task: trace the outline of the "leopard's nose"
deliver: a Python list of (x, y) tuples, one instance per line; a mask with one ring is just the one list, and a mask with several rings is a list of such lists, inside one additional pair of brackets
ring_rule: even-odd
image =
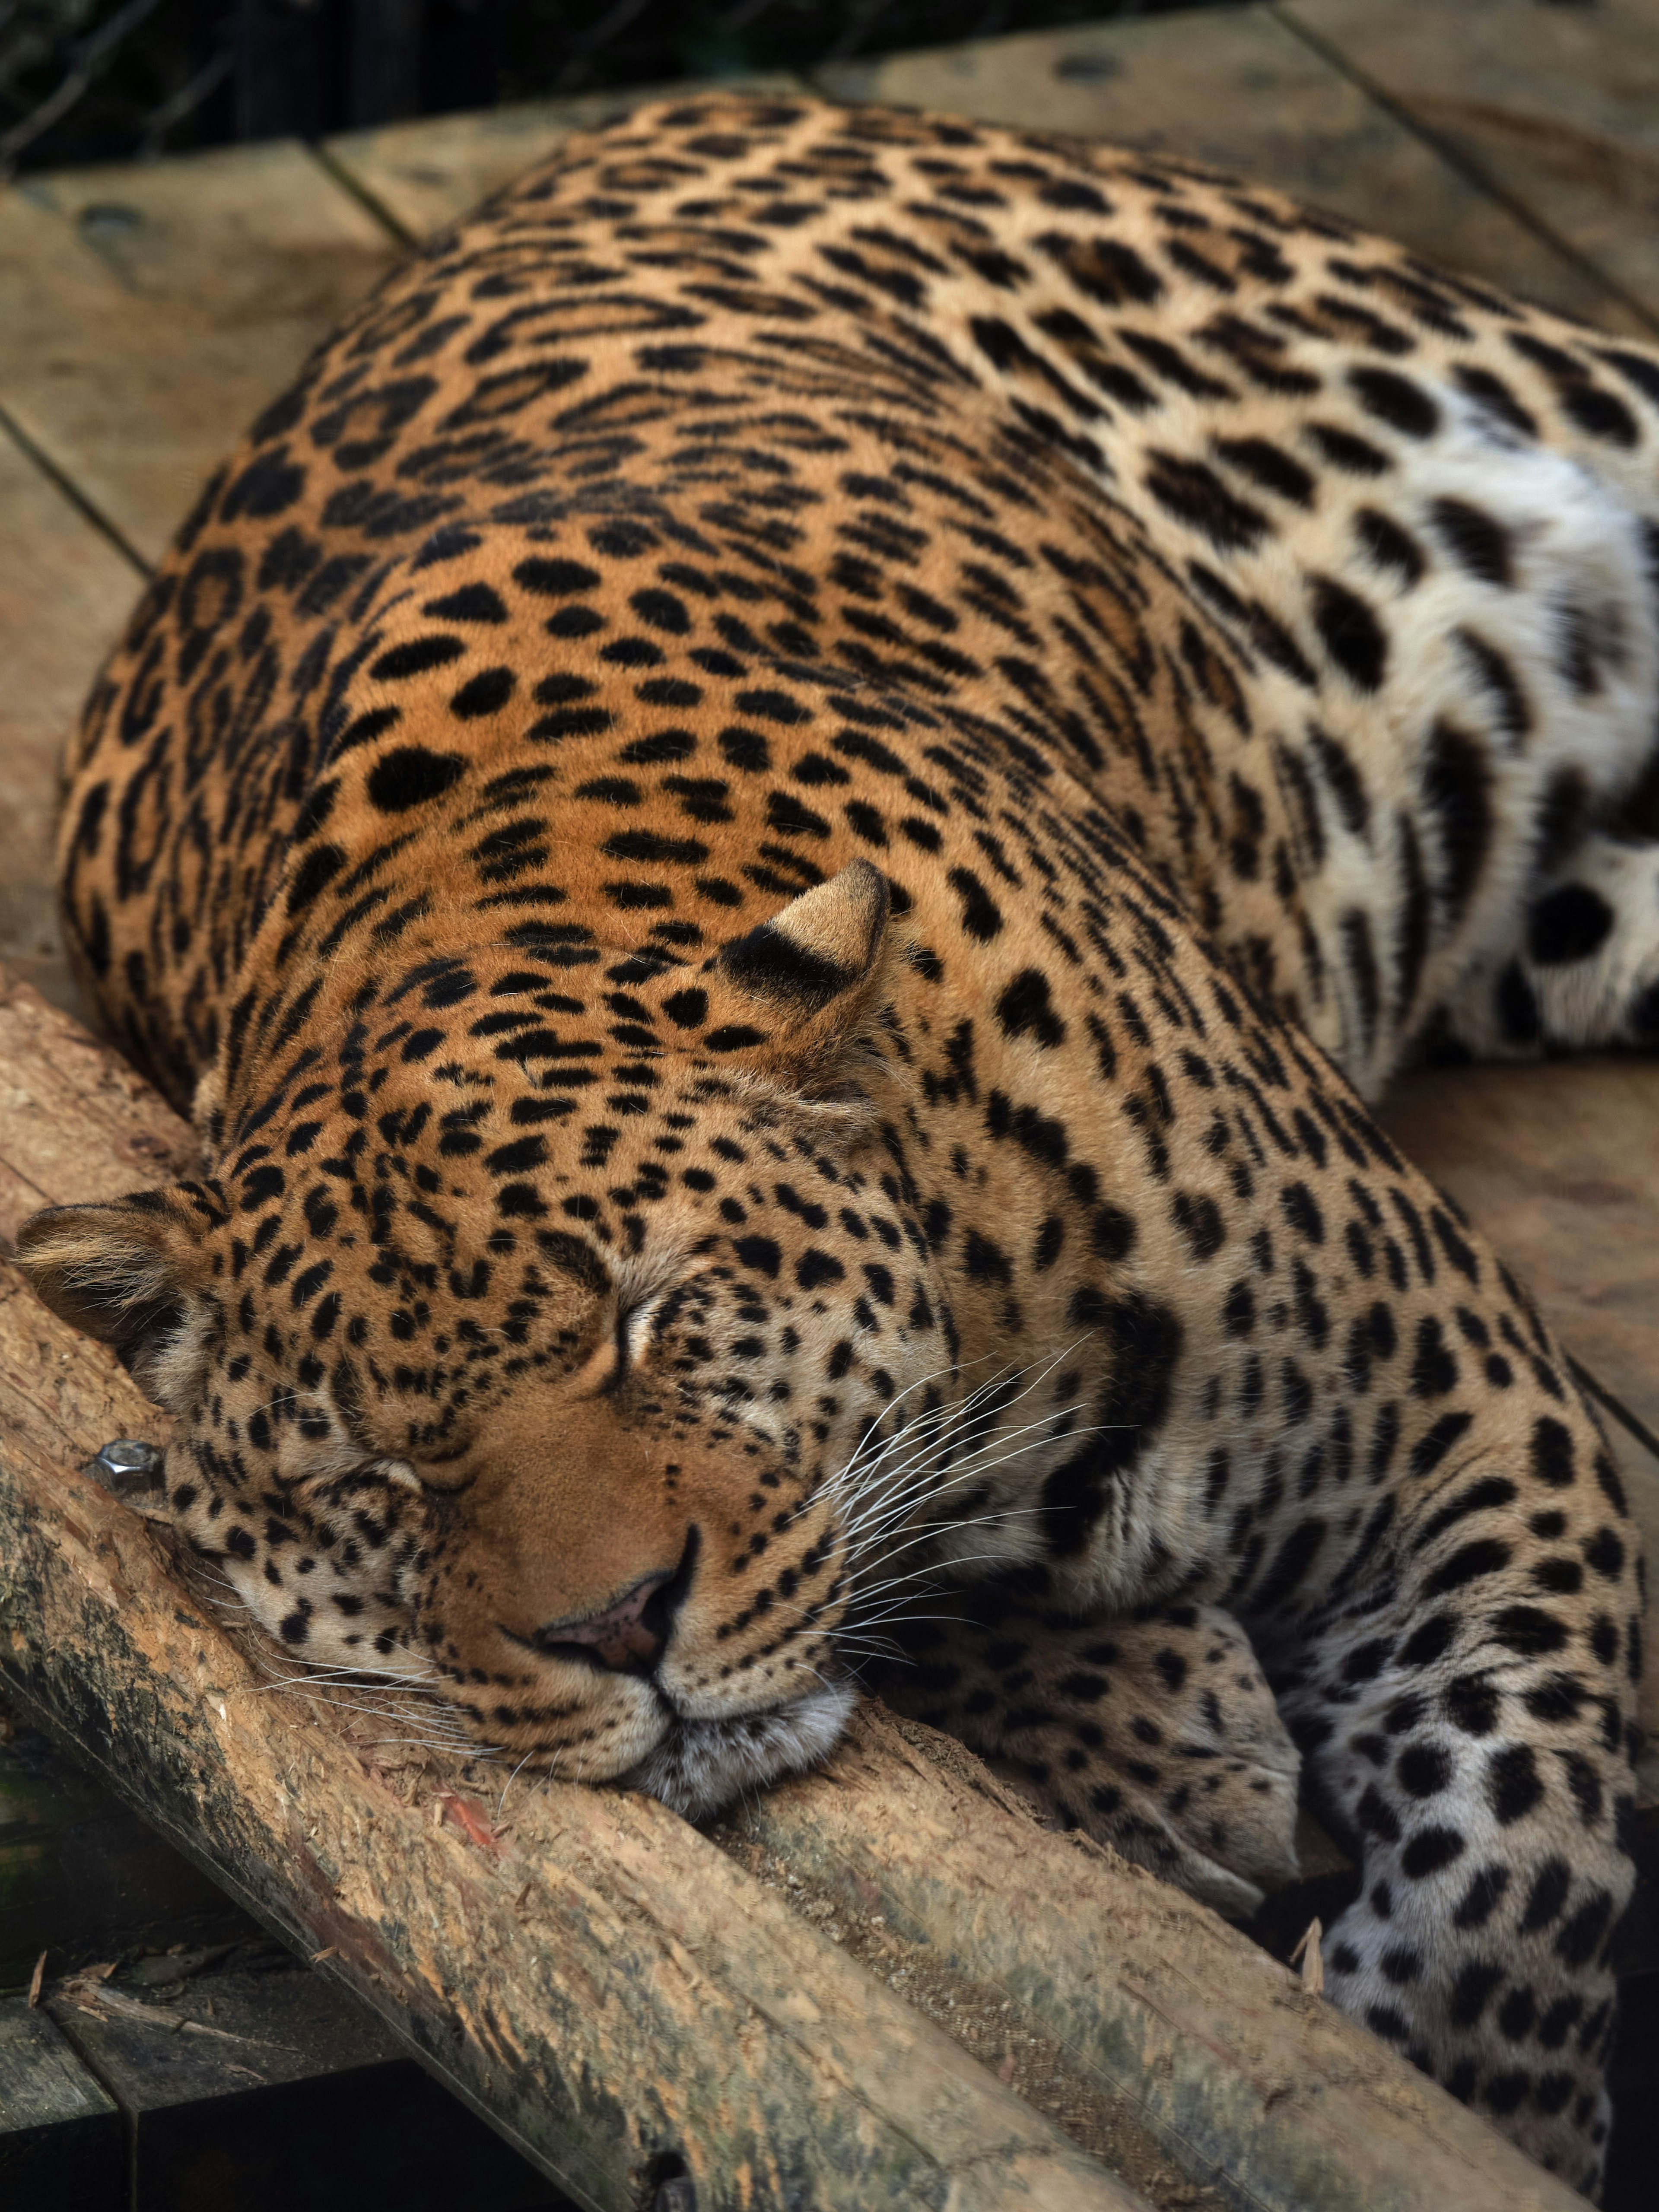
[(593, 1614), (545, 1624), (527, 1639), (538, 1651), (556, 1657), (580, 1657), (609, 1671), (648, 1675), (655, 1671), (672, 1634), (674, 1617), (690, 1584), (697, 1547), (697, 1534), (694, 1528), (678, 1565), (645, 1576), (621, 1597)]

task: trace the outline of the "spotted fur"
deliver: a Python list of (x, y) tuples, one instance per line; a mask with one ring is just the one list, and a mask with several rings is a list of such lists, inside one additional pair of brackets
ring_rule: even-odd
[(1500, 1261), (1379, 1132), (1361, 1103), (1411, 1052), (1651, 1044), (1659, 1030), (1659, 862), (1615, 824), (1654, 750), (1659, 356), (1526, 309), (1329, 219), (1181, 164), (900, 113), (733, 100), (658, 107), (568, 149), (406, 264), (316, 357), (207, 489), (96, 689), (72, 762), (61, 853), (70, 934), (92, 1003), (202, 1131), (200, 1182), (35, 1218), (22, 1249), (46, 1296), (119, 1345), (179, 1420), (167, 1479), (178, 1519), (295, 1657), (433, 1681), (478, 1740), (588, 1780), (630, 1779), (692, 1812), (822, 1754), (890, 1636), (908, 1648), (890, 1692), (1015, 1768), (1064, 1814), (1236, 1911), (1290, 1872), (1296, 1779), (1364, 1861), (1364, 1893), (1326, 1940), (1334, 1997), (1561, 2172), (1593, 2188), (1605, 2139), (1609, 1934), (1624, 1904), (1639, 1563), (1614, 1465), (1556, 1345)]

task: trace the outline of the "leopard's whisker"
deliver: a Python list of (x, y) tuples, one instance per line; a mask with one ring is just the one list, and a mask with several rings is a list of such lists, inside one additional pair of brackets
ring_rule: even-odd
[[(878, 1547), (885, 1531), (906, 1521), (917, 1496), (939, 1499), (951, 1490), (1042, 1448), (1041, 1441), (1019, 1445), (1017, 1449), (1002, 1451), (996, 1458), (986, 1459), (981, 1454), (1038, 1431), (1052, 1431), (1053, 1419), (1047, 1418), (1011, 1432), (997, 1436), (953, 1469), (944, 1485), (923, 1476), (898, 1498), (890, 1502), (886, 1513), (846, 1525), (849, 1554), (866, 1554)], [(1061, 1442), (1124, 1425), (1095, 1425), (1066, 1431)], [(939, 1534), (940, 1524), (927, 1522), (927, 1531)]]
[[(858, 1468), (856, 1455), (845, 1472), (859, 1475), (869, 1500), (863, 1515), (894, 1510), (895, 1499), (890, 1486), (918, 1468), (923, 1468), (929, 1455), (927, 1449), (911, 1453), (901, 1468), (886, 1470), (884, 1484), (874, 1480), (882, 1474), (879, 1459), (872, 1460), (866, 1469)], [(954, 1480), (967, 1480), (978, 1470), (977, 1454), (1063, 1416), (1051, 1415), (1011, 1432), (1004, 1431), (977, 1446), (958, 1471)], [(1039, 1373), (1036, 1364), (1021, 1371), (1034, 1376), (1031, 1382), (1000, 1409), (1005, 1414), (1029, 1397), (1077, 1347), (1075, 1343), (1051, 1358)], [(959, 1428), (971, 1419), (981, 1401), (1008, 1378), (1000, 1375), (955, 1408), (948, 1425)], [(915, 1486), (931, 1489), (939, 1471), (937, 1465), (925, 1468)], [(914, 1429), (901, 1431), (903, 1441), (915, 1444)], [(857, 1515), (848, 1528), (860, 1525)], [(941, 1449), (949, 1451), (948, 1441)]]

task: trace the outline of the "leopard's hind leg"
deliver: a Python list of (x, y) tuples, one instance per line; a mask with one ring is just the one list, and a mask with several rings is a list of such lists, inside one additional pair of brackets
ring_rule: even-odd
[(1246, 1635), (1231, 1616), (1213, 1605), (1176, 1604), (1133, 1617), (1055, 1618), (992, 1585), (929, 1598), (927, 1620), (900, 1626), (908, 1663), (893, 1667), (880, 1687), (894, 1709), (951, 1733), (1058, 1816), (1237, 1919), (1252, 1916), (1267, 1891), (1297, 1878), (1294, 1838), (1299, 1760)]
[(1562, 1394), (1557, 1409), (1408, 1495), (1401, 1528), (1370, 1578), (1276, 1650), (1270, 1625), (1257, 1636), (1286, 1722), (1304, 1750), (1311, 1804), (1363, 1863), (1362, 1892), (1324, 1939), (1327, 1994), (1577, 2188), (1594, 2194), (1610, 2124), (1602, 2073), (1615, 2008), (1608, 1947), (1634, 1881), (1621, 1833), (1632, 1799), (1628, 1723), (1641, 1637), (1635, 1545), (1616, 1471), (1589, 1417)]
[(1597, 833), (1583, 839), (1559, 866), (1541, 874), (1507, 952), (1484, 959), (1465, 979), (1431, 1038), (1431, 1053), (1488, 1059), (1532, 1057), (1543, 1051), (1659, 1048), (1659, 842)]

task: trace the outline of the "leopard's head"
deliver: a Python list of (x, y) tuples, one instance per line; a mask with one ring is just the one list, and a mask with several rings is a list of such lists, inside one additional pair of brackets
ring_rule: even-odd
[(105, 1205), (52, 1209), (25, 1225), (19, 1258), (58, 1312), (112, 1341), (177, 1423), (166, 1467), (170, 1504), (190, 1536), (296, 1662), (421, 1678), (463, 1713), (473, 1738), (585, 1780), (624, 1777), (693, 1811), (821, 1755), (850, 1711), (860, 1600), (951, 1475), (960, 1391), (951, 1301), (923, 1231), (906, 1164), (904, 1039), (890, 1011), (901, 944), (883, 875), (860, 861), (704, 963), (609, 951), (578, 929), (526, 928), (510, 943), (426, 959), (358, 992), (347, 1019), (308, 1021), (228, 1092), (211, 1178)]

